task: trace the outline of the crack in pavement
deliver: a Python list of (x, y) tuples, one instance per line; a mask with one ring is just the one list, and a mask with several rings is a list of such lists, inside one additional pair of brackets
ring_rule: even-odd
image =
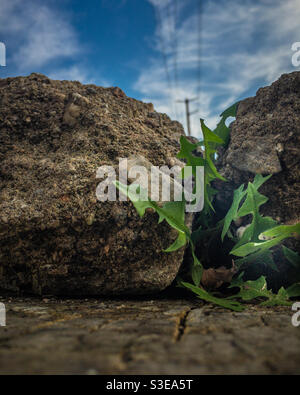
[(176, 324), (174, 333), (173, 338), (173, 339), (175, 343), (181, 341), (181, 340), (184, 335), (186, 328), (186, 324), (189, 313), (192, 311), (192, 308), (188, 308), (190, 309), (183, 310), (179, 315), (176, 320)]

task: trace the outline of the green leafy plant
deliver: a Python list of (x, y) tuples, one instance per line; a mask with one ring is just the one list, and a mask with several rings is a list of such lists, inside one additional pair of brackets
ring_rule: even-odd
[(290, 263), (291, 264), (296, 268), (300, 268), (300, 258), (299, 254), (298, 254), (285, 246), (283, 246), (283, 253), (286, 258)]
[[(231, 253), (237, 256), (246, 257), (239, 262), (251, 262), (260, 257), (258, 256), (267, 256), (267, 253), (269, 253), (271, 248), (281, 243), (285, 239), (291, 237), (295, 234), (300, 234), (300, 224), (295, 225), (287, 225), (277, 226), (274, 228), (260, 233), (261, 236), (267, 237), (271, 237), (271, 239), (266, 241), (250, 242), (240, 246), (234, 248)], [(283, 246), (284, 253), (288, 260), (295, 265), (298, 263), (299, 265), (299, 255), (286, 247)]]
[(221, 298), (217, 297), (198, 286), (182, 281), (179, 283), (184, 287), (190, 290), (202, 300), (209, 302), (234, 311), (238, 311), (239, 312), (244, 310), (244, 307), (238, 301), (226, 299), (227, 298)]
[[(291, 237), (295, 234), (300, 234), (300, 223), (295, 225), (278, 225), (276, 221), (269, 217), (262, 216), (259, 211), (260, 206), (267, 202), (268, 198), (258, 192), (258, 190), (271, 176), (264, 177), (261, 175), (256, 175), (253, 183), (249, 182), (248, 188), (244, 191), (244, 185), (240, 186), (234, 193), (233, 203), (224, 220), (224, 224), (221, 236), (223, 240), (228, 233), (232, 222), (240, 218), (248, 215), (252, 215), (252, 221), (245, 230), (240, 240), (235, 245), (230, 254), (241, 257), (234, 262), (239, 266), (246, 263), (262, 263), (271, 267), (275, 270), (277, 269), (272, 256), (272, 248), (280, 244), (285, 239)], [(283, 251), (289, 262), (295, 265), (300, 262), (298, 254), (283, 246)]]
[[(183, 135), (180, 140), (181, 149), (177, 156), (177, 158), (186, 160), (186, 165), (191, 167), (193, 171), (193, 175), (197, 177), (196, 169), (199, 165), (204, 167), (204, 213), (207, 214), (210, 210), (214, 210), (212, 204), (212, 199), (216, 191), (211, 187), (211, 183), (214, 179), (218, 178), (224, 181), (226, 180), (218, 173), (213, 160), (213, 156), (215, 155), (217, 146), (221, 145), (225, 142), (207, 127), (205, 125), (203, 120), (201, 118), (201, 124), (204, 140), (205, 141), (194, 144), (190, 143)], [(198, 146), (204, 146), (204, 153), (203, 157), (195, 156), (192, 152), (196, 150)], [(198, 182), (197, 178), (195, 181)]]
[[(195, 294), (198, 298), (235, 311), (242, 311), (244, 307), (241, 302), (258, 301), (264, 306), (289, 305), (291, 297), (300, 297), (300, 284), (295, 284), (287, 289), (281, 288), (277, 294), (267, 289), (266, 277), (262, 276), (254, 281), (243, 281), (243, 271), (238, 277), (233, 279), (228, 289), (232, 290), (238, 288), (239, 290), (234, 296), (225, 297), (216, 292), (208, 292), (201, 283), (203, 272), (203, 266), (196, 254), (196, 243), (208, 235), (219, 236), (223, 243), (225, 238), (232, 240), (235, 244), (229, 253), (237, 258), (235, 262), (236, 267), (240, 268), (245, 264), (255, 264), (262, 263), (276, 269), (271, 250), (285, 239), (300, 233), (300, 224), (292, 225), (278, 225), (276, 221), (269, 217), (265, 217), (260, 214), (260, 207), (268, 201), (267, 197), (259, 193), (258, 189), (272, 176), (256, 175), (253, 182), (249, 182), (247, 188), (243, 185), (234, 191), (233, 202), (224, 219), (215, 224), (213, 220), (214, 212), (213, 202), (216, 191), (212, 186), (212, 182), (217, 179), (227, 182), (217, 169), (215, 163), (218, 147), (226, 147), (230, 138), (230, 128), (226, 126), (226, 120), (230, 117), (235, 117), (238, 102), (221, 114), (221, 120), (214, 131), (210, 130), (201, 118), (201, 125), (203, 136), (203, 140), (196, 144), (191, 143), (186, 137), (182, 136), (180, 140), (181, 147), (177, 157), (185, 161), (187, 166), (191, 167), (195, 182), (199, 182), (196, 170), (198, 166), (204, 167), (204, 207), (198, 218), (199, 227), (193, 234), (185, 224), (185, 200), (165, 203), (162, 207), (148, 198), (143, 200), (136, 199), (136, 195), (131, 191), (130, 187), (117, 181), (115, 183), (118, 189), (130, 199), (142, 218), (148, 208), (158, 212), (158, 222), (166, 221), (170, 226), (178, 231), (178, 236), (171, 246), (164, 251), (168, 253), (175, 251), (189, 244), (191, 250), (192, 262), (189, 274), (192, 283), (178, 278), (178, 285), (187, 289)], [(236, 238), (232, 225), (238, 218), (251, 216), (251, 220), (240, 239)], [(283, 245), (283, 254), (291, 265), (300, 268), (300, 258), (298, 254)], [(199, 146), (203, 147), (203, 156), (194, 155)], [(180, 176), (185, 177), (185, 168)]]
[(246, 302), (251, 301), (257, 300), (261, 306), (274, 306), (279, 305), (284, 306), (284, 305), (288, 306), (292, 304), (289, 298), (290, 298), (289, 289), (285, 290), (282, 286), (276, 295), (270, 290), (267, 289), (267, 285), (266, 278), (263, 276), (254, 281), (248, 281), (244, 282), (242, 278), (244, 273), (241, 273), (238, 278), (232, 281), (230, 288), (239, 287), (239, 292), (233, 296), (236, 299), (241, 299)]
[(235, 118), (236, 116), (237, 107), (239, 102), (237, 102), (230, 107), (221, 114), (221, 119), (216, 128), (214, 131), (215, 134), (220, 137), (223, 141), (223, 145), (225, 148), (228, 144), (230, 139), (230, 130), (228, 126), (226, 124), (226, 120), (230, 117), (231, 117)]
[(298, 297), (300, 296), (300, 283), (296, 283), (292, 285), (287, 289), (287, 290), (289, 298), (293, 298)]

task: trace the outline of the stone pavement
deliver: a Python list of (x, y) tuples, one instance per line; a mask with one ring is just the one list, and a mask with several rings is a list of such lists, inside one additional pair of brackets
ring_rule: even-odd
[(300, 327), (293, 327), (291, 323), (292, 312), (290, 308), (262, 308), (250, 305), (245, 312), (235, 313), (194, 300), (170, 298), (152, 300), (64, 299), (51, 298), (45, 299), (0, 297), (0, 302), (5, 303), (7, 314), (7, 327), (0, 327), (0, 374), (11, 374), (300, 374)]

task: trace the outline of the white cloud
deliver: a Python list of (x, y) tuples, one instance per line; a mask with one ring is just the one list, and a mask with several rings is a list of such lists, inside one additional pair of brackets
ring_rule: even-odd
[[(193, 135), (200, 135), (199, 117), (207, 119), (209, 127), (215, 126), (218, 114), (235, 101), (247, 95), (249, 91), (253, 92), (263, 84), (268, 84), (275, 80), (283, 73), (295, 70), (291, 62), (291, 44), (299, 40), (300, 0), (264, 0), (257, 2), (250, 0), (211, 0), (203, 3), (201, 21), (201, 93), (199, 97), (199, 107), (201, 112), (192, 118)], [(161, 57), (152, 60), (149, 66), (144, 69), (137, 80), (135, 86), (148, 100), (152, 101), (157, 109), (168, 113), (172, 118), (176, 118), (176, 112), (181, 112), (177, 117), (185, 126), (184, 106), (173, 103), (179, 99), (198, 96), (197, 70), (198, 66), (198, 46), (197, 23), (199, 16), (193, 7), (196, 3), (192, 0), (178, 2), (183, 8), (179, 11), (181, 16), (177, 23), (177, 39), (178, 45), (177, 64), (180, 71), (180, 85), (176, 88), (170, 89), (166, 81), (166, 76)], [(163, 50), (158, 44), (163, 41), (168, 63), (170, 75), (174, 76), (174, 43), (176, 39), (171, 7), (175, 0), (149, 0), (159, 13), (163, 22), (163, 29), (156, 29), (154, 46), (159, 51)]]
[(58, 69), (53, 72), (49, 73), (49, 78), (56, 80), (65, 80), (78, 81), (84, 84), (95, 84), (99, 85), (103, 87), (109, 87), (113, 85), (108, 81), (103, 79), (99, 80), (99, 78), (95, 79), (95, 78), (91, 76), (91, 72), (89, 68), (87, 69), (84, 65), (80, 64), (81, 65), (74, 65), (67, 68)]
[(88, 73), (83, 66), (73, 65), (72, 67), (59, 69), (49, 74), (49, 78), (56, 80), (65, 80), (78, 81), (85, 84), (93, 84), (95, 83), (94, 79), (90, 78)]
[(56, 7), (40, 0), (26, 0), (26, 8), (23, 0), (0, 0), (0, 34), (6, 37), (11, 42), (7, 46), (9, 50), (10, 56), (7, 63), (11, 74), (27, 74), (34, 71), (45, 72), (51, 79), (66, 80), (75, 80), (86, 84), (95, 83), (105, 86), (112, 85), (106, 80), (102, 79), (99, 75), (99, 70), (94, 70), (87, 61), (86, 56), (87, 48), (78, 39), (77, 34), (68, 17)]
[(66, 21), (47, 7), (41, 7), (41, 8), (32, 12), (31, 17), (32, 18), (31, 25), (27, 33), (27, 43), (19, 49), (15, 56), (15, 61), (24, 64), (22, 65), (29, 68), (34, 67), (41, 66), (59, 57), (71, 57), (78, 54), (79, 48), (74, 31)]
[(37, 0), (27, 0), (25, 6), (25, 2), (20, 0), (0, 0), (0, 33), (9, 35), (13, 44), (14, 52), (11, 56), (10, 61), (14, 63), (19, 70), (29, 70), (46, 65), (50, 62), (62, 58), (71, 58), (79, 54), (82, 49), (78, 42), (75, 31), (69, 22), (64, 16)]

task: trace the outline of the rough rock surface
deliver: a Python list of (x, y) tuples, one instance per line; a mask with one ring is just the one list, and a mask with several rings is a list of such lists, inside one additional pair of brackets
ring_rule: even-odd
[(293, 312), (287, 307), (268, 309), (250, 305), (243, 313), (235, 313), (187, 299), (135, 300), (65, 300), (51, 298), (42, 300), (33, 298), (25, 299), (0, 298), (0, 302), (5, 302), (7, 310), (7, 327), (0, 327), (0, 374), (84, 374), (88, 375), (105, 374), (254, 374), (300, 374), (300, 327), (293, 327), (291, 320)]
[(183, 257), (183, 250), (169, 254), (161, 252), (175, 240), (176, 235), (166, 223), (158, 225), (156, 214), (149, 213), (141, 220), (130, 202), (97, 202), (95, 193), (100, 180), (96, 180), (96, 169), (102, 165), (118, 165), (118, 158), (126, 158), (133, 155), (142, 155), (155, 165), (171, 164), (179, 148), (179, 139), (184, 130), (179, 123), (171, 121), (166, 115), (155, 112), (152, 105), (129, 98), (118, 88), (105, 88), (68, 81), (54, 81), (40, 74), (32, 74), (27, 77), (0, 79), (0, 287), (14, 291), (20, 290), (41, 294), (88, 295), (157, 292), (170, 284), (176, 275)]
[(219, 169), (229, 182), (220, 184), (218, 198), (218, 205), (225, 212), (230, 204), (233, 190), (241, 184), (253, 179), (254, 174), (273, 174), (272, 178), (259, 190), (269, 198), (269, 202), (262, 206), (262, 212), (284, 223), (300, 222), (300, 201), (299, 197), (300, 191), (300, 72), (296, 71), (292, 73), (283, 75), (270, 86), (259, 89), (255, 97), (249, 98), (240, 102), (238, 106), (236, 121), (231, 124), (231, 139), (227, 150), (220, 152)]

